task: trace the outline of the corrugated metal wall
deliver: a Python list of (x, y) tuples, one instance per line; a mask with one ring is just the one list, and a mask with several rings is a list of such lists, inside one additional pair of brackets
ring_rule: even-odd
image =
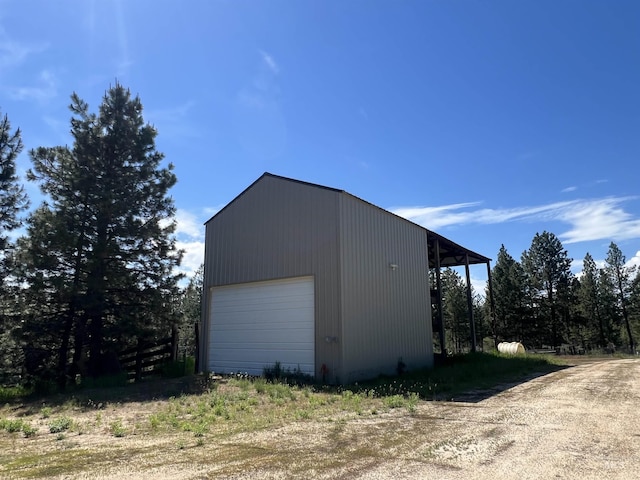
[[(208, 292), (203, 320), (209, 318), (210, 288), (215, 286), (310, 275), (315, 276), (315, 292), (316, 374), (320, 375), (319, 369), (324, 362), (329, 369), (329, 380), (339, 374), (341, 366), (340, 345), (335, 341), (340, 335), (340, 311), (338, 239), (338, 191), (265, 175), (206, 224), (204, 292)], [(209, 333), (205, 320), (201, 336), (201, 346), (205, 348)], [(208, 365), (208, 359), (204, 356), (202, 365)]]
[[(341, 194), (340, 199), (340, 254), (342, 294), (342, 318), (343, 330), (341, 342), (343, 349), (343, 364), (346, 377), (340, 380), (348, 382), (377, 375), (381, 373), (394, 373), (400, 356), (408, 368), (431, 366), (433, 362), (433, 352), (430, 295), (428, 277), (427, 235), (424, 229), (348, 194)], [(390, 265), (398, 265), (394, 270)]]

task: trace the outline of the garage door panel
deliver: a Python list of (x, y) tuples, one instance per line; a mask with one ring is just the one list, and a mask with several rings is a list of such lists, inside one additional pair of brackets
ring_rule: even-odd
[[(243, 345), (247, 348), (252, 348), (256, 345), (263, 343), (273, 344), (275, 349), (277, 345), (294, 345), (308, 344), (313, 345), (313, 339), (307, 335), (308, 331), (306, 329), (302, 331), (297, 331), (283, 328), (281, 329), (254, 329), (252, 334), (261, 337), (255, 341), (248, 342), (245, 329), (233, 329), (217, 330), (211, 334), (224, 338), (224, 344), (217, 344), (217, 348), (222, 348), (231, 343)], [(290, 338), (295, 337), (297, 333), (298, 338), (294, 341), (288, 340), (283, 340), (283, 337)]]
[(314, 375), (315, 338), (314, 327), (314, 285), (312, 276), (299, 278), (220, 287), (214, 288), (211, 293), (210, 341), (209, 370), (222, 373), (245, 372), (255, 375), (262, 374), (264, 366), (272, 366), (278, 361), (284, 369), (300, 368), (303, 372)]

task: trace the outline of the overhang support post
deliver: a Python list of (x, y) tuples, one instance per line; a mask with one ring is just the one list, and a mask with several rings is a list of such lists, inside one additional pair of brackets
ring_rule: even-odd
[(495, 302), (493, 293), (492, 278), (490, 263), (491, 262), (487, 262), (488, 288), (488, 292), (490, 304), (490, 313), (491, 317), (493, 334), (494, 342), (494, 346), (497, 350), (498, 343), (497, 328), (497, 319), (495, 309)]
[(471, 285), (470, 274), (469, 261), (469, 257), (468, 253), (465, 253), (465, 268), (467, 287), (467, 300), (469, 316), (470, 326), (470, 330), (471, 352), (476, 353), (476, 339), (475, 324), (473, 310), (473, 305)]
[(439, 338), (441, 350), (441, 354), (444, 360), (447, 354), (446, 347), (446, 341), (444, 321), (442, 298), (441, 266), (440, 261), (440, 243), (438, 238), (436, 238), (435, 245), (436, 280), (436, 283), (438, 294), (437, 298), (438, 316)]

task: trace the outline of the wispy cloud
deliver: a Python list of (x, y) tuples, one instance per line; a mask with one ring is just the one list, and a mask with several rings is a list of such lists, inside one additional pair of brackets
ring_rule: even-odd
[(124, 2), (122, 0), (118, 0), (115, 2), (116, 30), (119, 52), (119, 58), (117, 61), (117, 76), (125, 76), (133, 62), (130, 57), (129, 50), (128, 40), (125, 22), (125, 15), (123, 9)]
[(272, 56), (266, 52), (262, 50), (260, 50), (260, 52), (263, 62), (270, 71), (274, 74), (278, 74), (280, 70), (279, 67)]
[(577, 190), (577, 187), (575, 186), (570, 186), (561, 190), (561, 193), (565, 193), (572, 192)]
[(278, 82), (279, 67), (271, 55), (265, 51), (259, 50), (260, 60), (257, 70), (251, 75), (249, 80), (236, 94), (234, 109), (234, 125), (239, 144), (247, 154), (254, 159), (269, 160), (279, 157), (286, 148), (287, 138), (286, 122), (279, 101), (280, 93)]
[(39, 53), (47, 49), (49, 45), (43, 44), (35, 45), (31, 45), (4, 39), (0, 35), (0, 68), (3, 69), (20, 65), (32, 54)]
[(5, 87), (8, 96), (14, 100), (31, 100), (41, 102), (47, 101), (57, 96), (57, 79), (54, 73), (49, 70), (44, 70), (40, 72), (36, 85), (28, 85), (13, 87)]
[(569, 208), (565, 208), (559, 212), (559, 219), (571, 225), (570, 229), (562, 234), (560, 238), (566, 243), (574, 243), (602, 239), (623, 240), (640, 237), (640, 219), (634, 217), (623, 209), (620, 205), (626, 201), (632, 200), (632, 197), (620, 197), (578, 201)]
[(530, 207), (520, 207), (508, 209), (493, 209), (489, 208), (473, 209), (469, 208), (479, 206), (479, 202), (462, 203), (436, 207), (405, 207), (390, 209), (396, 214), (431, 229), (436, 229), (452, 225), (473, 224), (493, 224), (516, 221), (557, 221), (568, 225), (569, 229), (559, 235), (562, 242), (568, 244), (596, 240), (623, 240), (633, 238), (640, 238), (640, 220), (623, 209), (621, 205), (637, 197), (609, 197), (597, 199), (583, 199)]

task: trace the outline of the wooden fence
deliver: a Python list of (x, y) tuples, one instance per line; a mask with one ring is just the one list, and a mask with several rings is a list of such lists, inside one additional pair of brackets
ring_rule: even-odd
[(127, 372), (129, 381), (139, 381), (146, 377), (157, 373), (157, 367), (167, 362), (177, 360), (178, 335), (175, 329), (171, 336), (161, 340), (155, 344), (151, 344), (139, 341), (137, 346), (130, 348), (119, 353), (118, 358), (122, 370)]

